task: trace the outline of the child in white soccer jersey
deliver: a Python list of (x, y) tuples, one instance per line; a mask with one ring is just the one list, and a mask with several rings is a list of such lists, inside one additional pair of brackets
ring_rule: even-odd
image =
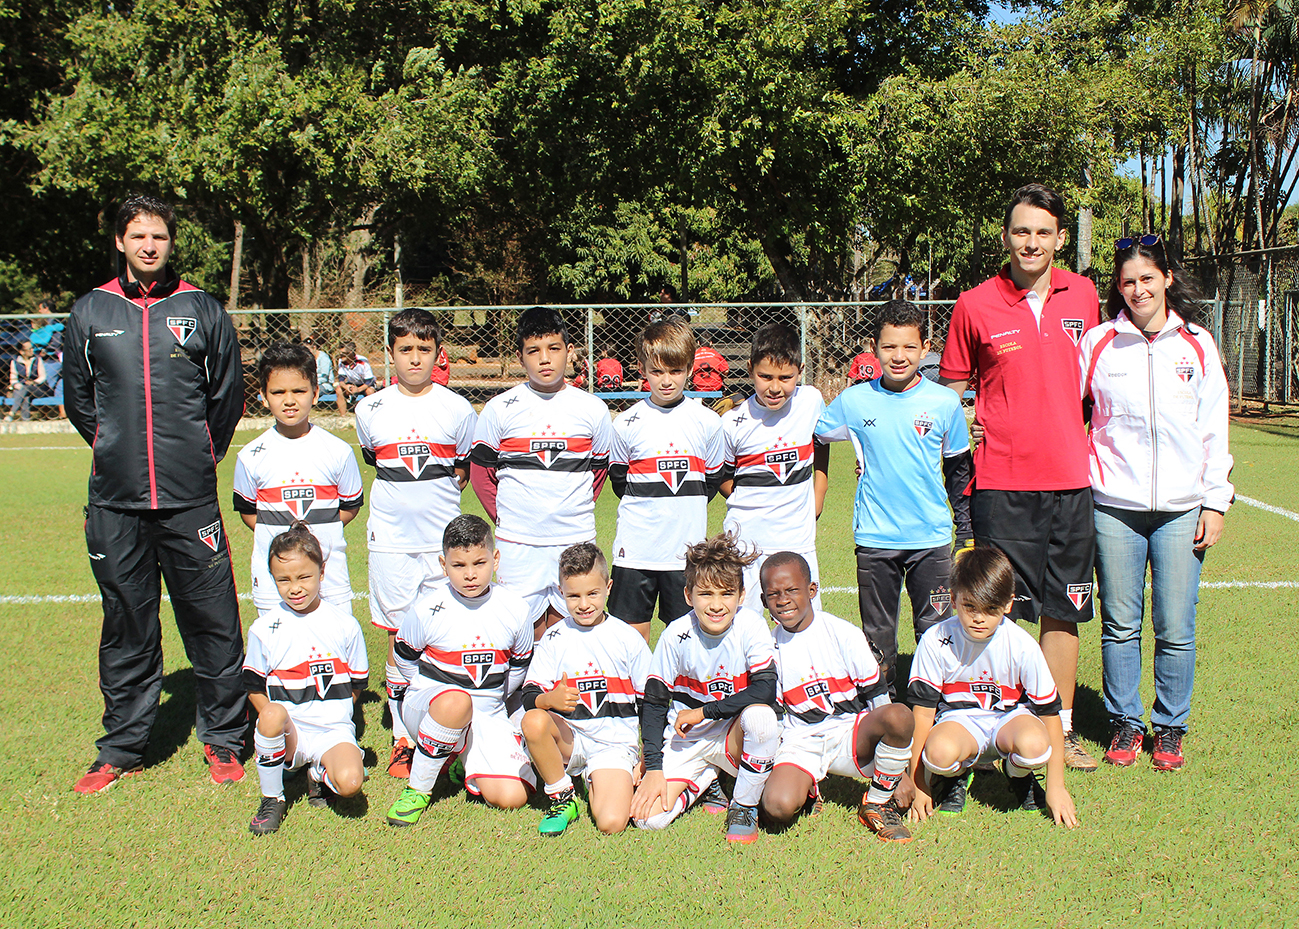
[[(819, 782), (829, 773), (867, 779), (870, 787), (858, 811), (859, 820), (883, 841), (908, 842), (912, 839), (894, 801), (895, 792), (903, 785), (912, 749), (913, 715), (906, 706), (890, 703), (886, 682), (864, 636), (845, 620), (813, 608), (816, 587), (805, 559), (791, 552), (777, 552), (768, 558), (762, 570), (763, 602), (779, 625), (773, 632), (778, 669), (778, 699), (785, 709), (780, 745), (762, 795), (762, 809), (773, 826), (787, 826), (810, 800), (819, 800)], [(905, 786), (903, 800), (909, 799), (909, 785)]]
[[(1016, 807), (1033, 812), (1048, 809), (1057, 824), (1077, 826), (1075, 806), (1064, 784), (1064, 736), (1059, 714), (1062, 701), (1038, 643), (1005, 615), (1011, 610), (1016, 580), (1009, 560), (998, 548), (978, 545), (958, 558), (950, 575), (956, 616), (933, 626), (921, 639), (912, 663), (909, 691), (915, 717), (912, 775), (917, 785), (911, 818), (921, 822), (935, 811), (956, 814), (963, 810), (972, 766), (982, 757), (1000, 755)], [(1044, 794), (1035, 772), (1046, 766), (1046, 788)]]
[(365, 462), (376, 468), (367, 523), (371, 623), (388, 632), (388, 654), (385, 672), (393, 730), (393, 745), (388, 770), (393, 777), (408, 777), (414, 752), (414, 739), (404, 727), (391, 684), (395, 674), (393, 655), (398, 619), (421, 594), (443, 577), (438, 557), (446, 525), (459, 514), (461, 492), (467, 481), (476, 414), (467, 400), (431, 379), (440, 351), (441, 334), (434, 315), (424, 309), (407, 309), (393, 316), (388, 325), (387, 339), (396, 374), (396, 383), (362, 400), (356, 407), (357, 436)]
[(756, 548), (759, 558), (745, 570), (745, 607), (761, 610), (759, 571), (767, 552), (794, 550), (808, 561), (815, 581), (819, 576), (816, 548), (816, 521), (822, 507), (827, 486), (828, 447), (814, 441), (814, 428), (825, 407), (821, 393), (814, 387), (799, 384), (803, 369), (800, 336), (786, 325), (770, 324), (754, 333), (748, 366), (756, 393), (722, 416), (726, 456), (720, 489), (728, 501), (726, 524), (743, 542)]
[(326, 806), (332, 793), (347, 798), (360, 792), (365, 777), (362, 753), (355, 736), (354, 705), (368, 681), (368, 656), (360, 628), (350, 611), (320, 600), (324, 553), (305, 522), (298, 521), (269, 544), (268, 567), (282, 601), (274, 608), (263, 613), (250, 628), (243, 673), (248, 700), (258, 714), (254, 742), (262, 799), (249, 827), (255, 835), (277, 832), (287, 810), (283, 787), (284, 773), (307, 766), (309, 805)]
[(636, 348), (642, 374), (647, 379), (652, 394), (616, 417), (609, 475), (612, 488), (621, 499), (613, 551), (612, 590), (609, 600), (610, 612), (637, 628), (647, 642), (657, 600), (659, 618), (667, 624), (688, 612), (684, 572), (686, 547), (707, 537), (707, 506), (719, 483), (724, 452), (720, 416), (683, 394), (695, 351), (695, 341), (688, 323), (676, 316), (651, 324), (639, 337)]
[(521, 726), (530, 754), (551, 804), (538, 829), (542, 836), (559, 836), (579, 816), (572, 777), (586, 777), (592, 816), (601, 833), (619, 833), (629, 824), (634, 772), (639, 760), (638, 704), (643, 695), (650, 658), (648, 647), (638, 634), (604, 610), (611, 585), (605, 557), (594, 543), (579, 543), (562, 552), (559, 565), (560, 583), (570, 616), (545, 633), (536, 647), (522, 691), (525, 713)]
[(417, 747), (407, 786), (387, 813), (391, 826), (413, 826), (427, 807), (436, 778), (454, 753), (460, 752), (466, 770), (465, 788), (496, 808), (522, 808), (536, 784), (535, 773), (505, 708), (505, 699), (521, 685), (532, 653), (533, 635), (525, 601), (503, 585), (490, 583), (498, 560), (489, 526), (481, 517), (465, 514), (452, 519), (444, 532), (441, 565), (447, 580), (420, 596), (400, 620), (395, 651), (397, 696), (407, 731), (417, 734)]
[(238, 452), (233, 479), (233, 505), (247, 526), (255, 532), (251, 565), (253, 602), (260, 613), (275, 608), (280, 600), (269, 572), (267, 559), (271, 540), (297, 519), (308, 523), (321, 545), (328, 568), (320, 592), (323, 599), (350, 611), (352, 596), (343, 528), (355, 517), (363, 503), (363, 486), (352, 446), (308, 420), (318, 392), (315, 356), (307, 346), (280, 342), (269, 345), (258, 364), (258, 376), (263, 398), (277, 423)]
[(471, 481), (484, 508), (497, 527), (497, 546), (500, 556), (499, 581), (524, 597), (537, 634), (566, 614), (556, 579), (559, 554), (572, 543), (595, 540), (595, 502), (607, 476), (612, 430), (607, 406), (596, 397), (564, 382), (572, 345), (560, 314), (551, 308), (533, 307), (520, 314), (516, 342), (519, 360), (528, 380), (488, 401), (478, 418), (471, 458)]
[(696, 801), (717, 776), (719, 767), (737, 776), (727, 816), (727, 841), (747, 843), (757, 838), (757, 807), (779, 738), (779, 725), (774, 710), (777, 677), (771, 637), (762, 616), (742, 606), (744, 571), (756, 556), (742, 552), (731, 534), (723, 534), (690, 546), (686, 559), (687, 598), (692, 611), (669, 625), (660, 637), (651, 660), (641, 712), (645, 772), (632, 802), (632, 818), (640, 829), (663, 829)]

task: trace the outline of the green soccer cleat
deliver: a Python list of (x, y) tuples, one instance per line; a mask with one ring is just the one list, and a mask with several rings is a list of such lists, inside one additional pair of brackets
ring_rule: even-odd
[(542, 820), (539, 826), (540, 835), (548, 837), (556, 837), (562, 835), (571, 823), (577, 820), (579, 816), (579, 810), (575, 799), (570, 795), (556, 799), (551, 804), (546, 815)]
[(406, 786), (388, 812), (387, 817), (389, 824), (395, 827), (403, 827), (415, 825), (419, 820), (423, 812), (430, 804), (432, 796)]

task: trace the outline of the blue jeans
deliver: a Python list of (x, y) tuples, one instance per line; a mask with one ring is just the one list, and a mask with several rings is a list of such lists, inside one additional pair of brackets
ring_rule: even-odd
[(1139, 691), (1142, 671), (1141, 636), (1144, 616), (1146, 565), (1151, 569), (1155, 694), (1151, 722), (1154, 727), (1186, 730), (1193, 687), (1195, 655), (1195, 616), (1203, 552), (1194, 551), (1194, 540), (1200, 512), (1199, 507), (1182, 513), (1122, 510), (1097, 504), (1095, 511), (1099, 597), (1102, 619), (1103, 698), (1112, 721), (1144, 729), (1144, 710)]

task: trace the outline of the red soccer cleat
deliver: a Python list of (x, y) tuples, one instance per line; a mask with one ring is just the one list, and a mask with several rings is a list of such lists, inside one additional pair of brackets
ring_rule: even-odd
[(118, 781), (127, 776), (138, 773), (143, 769), (139, 766), (128, 769), (119, 768), (108, 763), (96, 762), (76, 783), (73, 788), (75, 792), (86, 795), (104, 792), (114, 786)]
[(234, 783), (243, 779), (245, 774), (244, 768), (232, 750), (228, 748), (218, 746), (204, 745), (204, 758), (209, 767), (210, 778), (214, 784)]
[(403, 737), (396, 742), (393, 747), (388, 768), (389, 775), (395, 778), (409, 778), (414, 755), (414, 747)]

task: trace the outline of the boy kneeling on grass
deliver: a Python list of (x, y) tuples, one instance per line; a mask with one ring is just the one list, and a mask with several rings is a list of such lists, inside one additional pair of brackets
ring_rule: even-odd
[(505, 699), (521, 685), (532, 653), (533, 635), (530, 610), (523, 598), (491, 580), (499, 559), (489, 525), (479, 516), (465, 514), (452, 519), (444, 531), (440, 563), (447, 581), (420, 595), (399, 620), (394, 652), (397, 676), (393, 688), (406, 730), (417, 735), (408, 785), (387, 812), (391, 826), (414, 826), (430, 803), (433, 785), (453, 754), (462, 753), (467, 790), (498, 809), (522, 808), (536, 784), (534, 771), (505, 708)]
[(771, 637), (761, 615), (743, 606), (745, 569), (757, 556), (743, 553), (729, 532), (688, 547), (685, 571), (686, 596), (692, 611), (668, 625), (659, 639), (652, 658), (640, 715), (646, 769), (632, 803), (632, 818), (641, 829), (664, 829), (701, 796), (722, 769), (736, 776), (734, 794), (727, 811), (727, 840), (750, 843), (757, 838), (757, 806), (781, 734), (774, 710), (777, 675)]
[(606, 558), (594, 543), (582, 542), (563, 550), (559, 560), (559, 581), (570, 615), (545, 633), (537, 645), (521, 694), (526, 711), (521, 725), (531, 758), (542, 778), (551, 804), (538, 829), (543, 836), (560, 836), (579, 815), (572, 776), (587, 778), (592, 816), (599, 831), (608, 834), (620, 832), (628, 825), (639, 753), (638, 703), (643, 697), (651, 653), (637, 630), (605, 612), (611, 584)]
[(275, 608), (263, 612), (250, 628), (243, 675), (250, 702), (258, 715), (254, 744), (262, 796), (259, 807), (249, 825), (251, 833), (262, 835), (277, 832), (288, 808), (283, 789), (285, 769), (292, 771), (307, 766), (308, 802), (313, 807), (327, 806), (331, 794), (347, 798), (359, 793), (365, 778), (362, 753), (355, 736), (354, 705), (368, 681), (368, 658), (361, 628), (350, 612), (320, 598), (324, 558), (321, 546), (304, 521), (295, 521), (289, 530), (275, 537), (269, 544), (269, 570), (282, 601)]
[[(915, 717), (912, 775), (917, 787), (911, 810), (912, 820), (925, 821), (934, 811), (955, 814), (962, 812), (973, 765), (984, 756), (1000, 755), (1017, 809), (1036, 812), (1047, 808), (1057, 824), (1077, 826), (1074, 803), (1064, 784), (1064, 736), (1059, 714), (1062, 701), (1038, 643), (1006, 615), (1012, 606), (1016, 582), (1010, 561), (998, 548), (979, 545), (958, 557), (950, 576), (955, 616), (929, 629), (922, 637), (912, 663), (909, 690)], [(1044, 793), (1035, 772), (1046, 766), (1046, 788)]]

